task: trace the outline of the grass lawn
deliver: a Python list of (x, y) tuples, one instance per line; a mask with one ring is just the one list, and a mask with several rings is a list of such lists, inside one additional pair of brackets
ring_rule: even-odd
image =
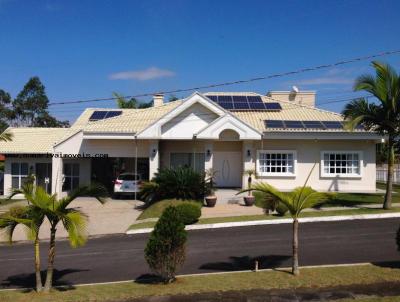
[[(314, 217), (331, 216), (348, 215), (371, 214), (387, 213), (400, 212), (400, 207), (397, 207), (390, 210), (376, 209), (363, 208), (359, 209), (339, 210), (326, 211), (319, 211), (305, 212), (301, 213), (300, 217)], [(275, 219), (290, 218), (290, 214), (287, 214), (283, 216), (273, 215), (260, 215), (238, 216), (226, 217), (204, 218), (200, 218), (196, 224), (209, 224), (229, 222), (251, 221), (260, 220), (268, 220)], [(132, 224), (129, 228), (129, 230), (147, 228), (153, 228), (156, 222), (143, 222), (141, 223)]]
[(141, 213), (137, 219), (137, 220), (141, 220), (151, 218), (156, 218), (160, 217), (163, 211), (169, 206), (175, 206), (184, 203), (194, 203), (198, 204), (200, 202), (196, 201), (185, 201), (173, 199), (168, 199), (170, 200), (164, 200), (157, 202), (153, 204), (147, 208)]
[(302, 268), (300, 276), (295, 277), (284, 270), (253, 272), (247, 272), (180, 277), (177, 281), (169, 285), (153, 284), (142, 284), (131, 282), (102, 285), (83, 286), (65, 290), (55, 290), (49, 294), (38, 294), (34, 292), (10, 291), (0, 291), (0, 302), (21, 302), (25, 301), (36, 302), (63, 302), (96, 301), (118, 301), (149, 296), (182, 295), (188, 295), (196, 293), (229, 291), (233, 290), (274, 289), (313, 288), (324, 288), (336, 286), (346, 286), (354, 284), (363, 285), (386, 282), (398, 282), (400, 278), (400, 269), (396, 268), (371, 265), (349, 266), (322, 268)]
[(6, 205), (14, 203), (19, 201), (23, 201), (25, 199), (0, 199), (0, 207), (4, 205)]

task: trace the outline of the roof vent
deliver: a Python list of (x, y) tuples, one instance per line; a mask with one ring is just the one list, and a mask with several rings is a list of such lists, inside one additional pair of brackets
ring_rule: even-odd
[(153, 107), (158, 107), (163, 105), (164, 103), (164, 95), (160, 93), (153, 95)]

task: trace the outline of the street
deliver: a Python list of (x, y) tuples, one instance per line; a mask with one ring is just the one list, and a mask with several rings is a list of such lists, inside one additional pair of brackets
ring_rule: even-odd
[[(282, 224), (190, 231), (185, 264), (178, 274), (200, 273), (245, 270), (253, 269), (255, 259), (259, 260), (260, 268), (286, 267), (291, 265), (291, 246), (292, 224)], [(399, 223), (399, 219), (377, 219), (331, 222), (305, 223), (300, 225), (300, 265), (345, 264), (367, 262), (381, 262), (400, 261), (400, 256), (395, 243), (395, 236)], [(150, 273), (144, 258), (144, 247), (149, 234), (139, 235), (116, 235), (90, 239), (84, 247), (72, 249), (67, 241), (58, 241), (56, 245), (55, 276), (55, 285), (73, 285), (73, 284), (131, 280)], [(1, 288), (29, 287), (34, 285), (33, 244), (4, 245), (0, 246), (0, 284)], [(47, 243), (41, 245), (42, 269), (46, 269)]]

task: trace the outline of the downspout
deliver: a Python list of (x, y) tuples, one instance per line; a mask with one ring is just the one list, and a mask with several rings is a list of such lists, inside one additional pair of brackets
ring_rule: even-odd
[(196, 135), (194, 135), (193, 138), (193, 143), (194, 141), (193, 146), (193, 170), (196, 171), (196, 159), (195, 155), (196, 147)]

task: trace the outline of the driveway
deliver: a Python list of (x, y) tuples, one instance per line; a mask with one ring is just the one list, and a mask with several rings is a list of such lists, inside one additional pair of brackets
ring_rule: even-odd
[[(81, 197), (83, 198), (78, 198), (71, 203), (70, 207), (74, 207), (78, 208), (88, 215), (89, 221), (87, 231), (90, 236), (99, 235), (124, 233), (128, 228), (136, 219), (141, 214), (140, 206), (143, 202), (132, 200), (116, 200), (110, 199), (103, 205), (93, 198)], [(14, 241), (27, 240), (27, 239), (23, 226), (19, 226), (15, 231), (13, 239)], [(41, 239), (48, 239), (50, 226), (47, 219), (41, 227), (40, 236)], [(57, 232), (57, 237), (62, 238), (67, 237), (67, 233), (61, 224), (59, 224)], [(5, 241), (4, 236), (0, 236), (0, 241)], [(21, 205), (24, 202), (17, 202)]]

